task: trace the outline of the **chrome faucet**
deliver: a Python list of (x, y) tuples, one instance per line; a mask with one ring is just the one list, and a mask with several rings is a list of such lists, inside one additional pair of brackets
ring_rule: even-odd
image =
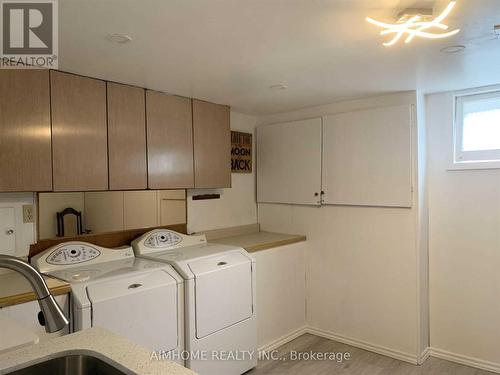
[(39, 305), (45, 320), (45, 330), (49, 333), (55, 332), (61, 330), (69, 324), (68, 320), (50, 292), (42, 275), (32, 266), (18, 258), (6, 255), (0, 255), (0, 268), (7, 268), (22, 274), (30, 283), (37, 297)]

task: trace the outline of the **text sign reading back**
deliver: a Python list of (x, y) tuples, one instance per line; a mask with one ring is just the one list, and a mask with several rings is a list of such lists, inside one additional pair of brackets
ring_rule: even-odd
[(252, 173), (252, 134), (234, 131), (231, 131), (231, 165), (233, 173)]

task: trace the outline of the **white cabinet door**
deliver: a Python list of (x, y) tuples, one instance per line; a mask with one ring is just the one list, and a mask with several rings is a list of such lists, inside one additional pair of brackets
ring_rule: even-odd
[(412, 106), (404, 105), (331, 115), (323, 118), (323, 171), (322, 178), (324, 194), (323, 203), (330, 204), (380, 206), (411, 207), (412, 203), (412, 143), (411, 138), (412, 116)]
[(15, 255), (16, 251), (15, 220), (15, 212), (13, 207), (0, 207), (0, 243), (2, 246), (1, 253), (9, 255)]
[(258, 202), (318, 205), (320, 200), (319, 194), (321, 189), (321, 129), (322, 125), (321, 118), (262, 126), (257, 129), (257, 194)]
[[(24, 303), (0, 308), (0, 314), (15, 320), (27, 329), (37, 335), (40, 339), (41, 342), (51, 338), (69, 334), (69, 326), (63, 329), (54, 333), (46, 333), (44, 327), (40, 325), (38, 318), (38, 314), (40, 311), (39, 305), (37, 301), (33, 301)], [(70, 319), (70, 313), (69, 302), (70, 304), (69, 294), (55, 296), (55, 299), (68, 319)]]

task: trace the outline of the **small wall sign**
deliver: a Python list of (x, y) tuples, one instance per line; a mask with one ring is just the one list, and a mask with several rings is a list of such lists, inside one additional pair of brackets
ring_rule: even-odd
[(252, 134), (234, 131), (231, 131), (231, 168), (233, 173), (252, 173)]

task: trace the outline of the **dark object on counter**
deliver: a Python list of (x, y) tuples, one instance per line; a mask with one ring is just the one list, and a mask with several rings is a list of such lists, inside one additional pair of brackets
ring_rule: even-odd
[(202, 195), (196, 195), (192, 196), (192, 199), (195, 200), (201, 200), (216, 199), (220, 199), (220, 194), (204, 194)]
[(82, 221), (82, 215), (81, 211), (76, 211), (75, 209), (71, 208), (67, 208), (62, 211), (56, 213), (57, 217), (57, 237), (65, 237), (64, 218), (67, 215), (75, 215), (76, 217), (77, 235), (81, 235), (85, 232), (83, 232)]

